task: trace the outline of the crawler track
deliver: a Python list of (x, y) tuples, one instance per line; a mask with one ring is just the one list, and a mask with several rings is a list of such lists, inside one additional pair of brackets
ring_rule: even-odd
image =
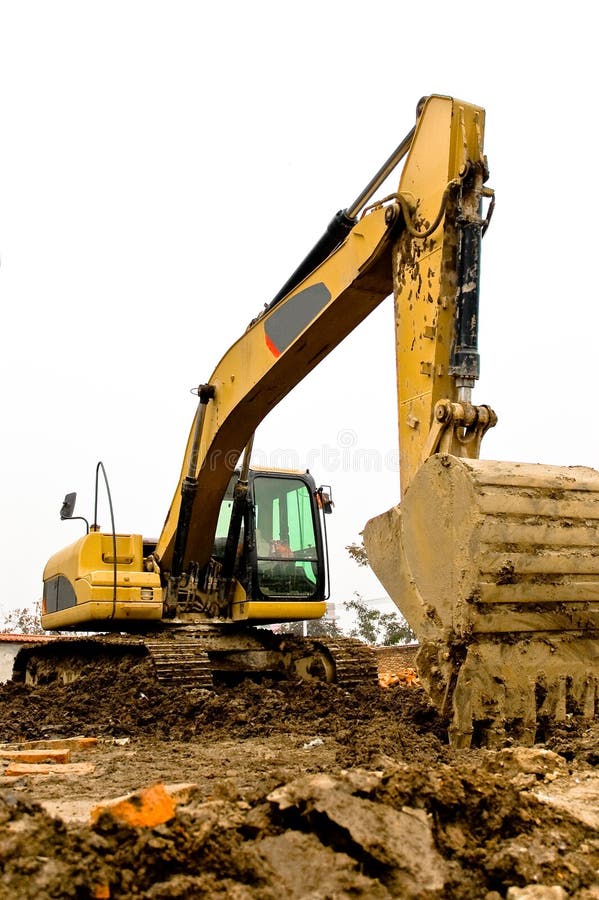
[(189, 689), (202, 688), (209, 688), (213, 686), (211, 661), (206, 650), (202, 649), (201, 642), (195, 639), (177, 639), (173, 641), (161, 640), (147, 640), (143, 642), (148, 651), (155, 668), (157, 678), (159, 682)]
[(299, 638), (287, 635), (276, 635), (266, 630), (219, 633), (215, 631), (186, 631), (168, 632), (146, 636), (98, 636), (86, 638), (63, 637), (51, 642), (27, 646), (20, 651), (15, 661), (13, 679), (32, 685), (57, 682), (68, 683), (81, 676), (88, 666), (103, 661), (115, 667), (115, 679), (119, 665), (146, 660), (152, 666), (158, 683), (189, 689), (211, 689), (215, 681), (265, 676), (295, 680), (320, 680), (349, 688), (377, 683), (378, 675), (376, 654), (372, 648), (353, 638)]
[(350, 638), (319, 638), (315, 640), (315, 646), (324, 648), (326, 652), (330, 654), (335, 666), (335, 682), (343, 687), (355, 687), (361, 684), (376, 684), (378, 680), (377, 658), (374, 650), (369, 646), (356, 639)]

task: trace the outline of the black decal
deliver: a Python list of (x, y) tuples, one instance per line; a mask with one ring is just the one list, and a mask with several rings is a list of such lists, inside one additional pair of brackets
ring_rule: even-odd
[(298, 336), (329, 302), (332, 295), (324, 283), (318, 283), (303, 290), (276, 308), (266, 320), (264, 325), (267, 344), (273, 353), (278, 356), (291, 345)]

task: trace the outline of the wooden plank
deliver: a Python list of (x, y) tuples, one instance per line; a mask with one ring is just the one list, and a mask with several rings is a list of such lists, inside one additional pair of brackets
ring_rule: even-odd
[(98, 744), (98, 737), (90, 737), (76, 736), (78, 737), (51, 739), (19, 742), (17, 746), (20, 749), (55, 749), (86, 750), (96, 748)]
[(46, 776), (50, 775), (67, 777), (70, 776), (84, 776), (93, 774), (95, 770), (95, 764), (86, 762), (82, 763), (45, 763), (31, 764), (14, 762), (10, 764), (3, 775), (11, 777), (32, 776)]
[(11, 761), (27, 763), (39, 763), (43, 762), (66, 763), (69, 761), (71, 751), (67, 749), (18, 749), (10, 750), (0, 749), (0, 758)]

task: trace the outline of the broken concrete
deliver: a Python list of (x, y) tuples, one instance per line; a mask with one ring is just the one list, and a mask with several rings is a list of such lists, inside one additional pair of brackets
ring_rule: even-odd
[(567, 895), (564, 889), (560, 886), (528, 885), (524, 887), (510, 887), (507, 892), (506, 900), (567, 900)]
[(553, 751), (540, 747), (512, 747), (493, 752), (481, 752), (481, 764), (484, 769), (490, 772), (503, 774), (513, 778), (522, 775), (532, 775), (543, 778), (549, 775), (566, 774), (568, 769), (565, 759)]
[(558, 780), (549, 785), (533, 791), (534, 795), (539, 801), (568, 814), (590, 828), (594, 828), (599, 832), (599, 774), (595, 772), (582, 773), (574, 780), (570, 779)]
[(328, 897), (361, 897), (365, 900), (389, 900), (393, 896), (378, 880), (361, 873), (355, 860), (345, 853), (335, 852), (322, 844), (315, 835), (289, 831), (278, 836), (265, 838), (258, 843), (256, 848), (259, 855), (269, 866), (273, 874), (272, 878), (281, 884), (286, 900), (304, 900)]
[[(397, 810), (353, 794), (357, 789), (350, 779), (321, 774), (300, 779), (269, 794), (267, 799), (277, 805), (288, 822), (292, 811), (308, 822), (313, 831), (337, 849), (352, 847), (352, 855), (363, 859), (365, 867), (382, 874), (388, 887), (402, 896), (417, 897), (424, 891), (438, 891), (443, 888), (447, 875), (446, 864), (435, 848), (430, 818), (424, 810), (406, 807)], [(377, 776), (370, 773), (371, 778), (363, 786), (372, 789)]]

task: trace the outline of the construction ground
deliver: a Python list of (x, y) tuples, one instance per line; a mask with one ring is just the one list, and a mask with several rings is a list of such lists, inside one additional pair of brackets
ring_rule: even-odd
[(568, 720), (543, 732), (534, 748), (451, 750), (445, 727), (416, 680), (389, 677), (390, 660), (380, 659), (389, 688), (373, 685), (347, 692), (333, 685), (266, 682), (190, 692), (157, 685), (147, 662), (120, 670), (96, 665), (70, 686), (53, 684), (33, 688), (8, 682), (0, 688), (0, 898), (95, 898), (231, 898), (235, 900), (322, 900), (399, 898), (497, 900), (599, 900), (599, 724)]

